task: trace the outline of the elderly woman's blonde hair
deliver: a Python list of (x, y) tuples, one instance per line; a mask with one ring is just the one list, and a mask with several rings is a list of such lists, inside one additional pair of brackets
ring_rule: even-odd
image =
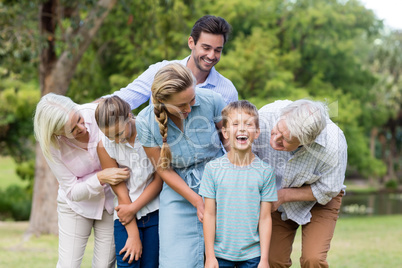
[(63, 128), (69, 119), (69, 116), (72, 111), (76, 111), (78, 104), (74, 103), (70, 98), (60, 95), (52, 93), (48, 93), (41, 98), (36, 107), (34, 118), (34, 132), (36, 140), (38, 141), (45, 157), (51, 160), (53, 159), (50, 152), (51, 147), (58, 149), (57, 135)]

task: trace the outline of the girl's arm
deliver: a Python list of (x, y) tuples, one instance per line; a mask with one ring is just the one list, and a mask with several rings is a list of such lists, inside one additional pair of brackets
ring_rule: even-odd
[[(135, 257), (136, 262), (141, 256), (142, 252), (142, 246), (140, 238), (136, 220), (131, 220), (135, 217), (134, 213), (130, 222), (125, 227), (128, 234), (128, 238), (124, 247), (119, 253), (127, 252), (123, 258), (123, 261), (129, 257), (129, 263), (131, 263)], [(100, 141), (97, 147), (97, 151), (98, 155), (101, 165), (103, 169), (114, 167), (118, 167), (116, 160), (112, 159), (107, 152), (103, 146), (102, 140)], [(119, 204), (130, 204), (131, 202), (126, 184), (123, 182), (116, 185), (112, 186), (113, 192), (117, 195)]]
[(160, 147), (143, 147), (148, 157), (155, 167), (157, 172), (165, 183), (191, 203), (197, 210), (197, 214), (198, 218), (202, 223), (204, 212), (204, 205), (202, 197), (192, 190), (185, 182), (173, 169), (169, 169), (163, 170), (157, 167), (158, 162), (159, 164), (160, 152), (161, 151)]
[(260, 239), (261, 257), (260, 262), (258, 266), (258, 268), (264, 268), (269, 267), (268, 259), (271, 236), (272, 230), (271, 205), (271, 202), (261, 202), (260, 214), (259, 223), (259, 235)]
[(123, 225), (127, 224), (130, 220), (131, 215), (135, 214), (142, 208), (151, 201), (155, 199), (159, 194), (162, 189), (163, 182), (159, 174), (155, 172), (152, 182), (148, 185), (137, 199), (129, 205), (123, 204), (119, 204), (116, 208), (117, 213), (120, 220)]
[(205, 212), (203, 226), (205, 245), (205, 255), (206, 257), (205, 268), (219, 268), (218, 262), (215, 255), (214, 249), (214, 245), (216, 230), (216, 200), (209, 198), (205, 198)]

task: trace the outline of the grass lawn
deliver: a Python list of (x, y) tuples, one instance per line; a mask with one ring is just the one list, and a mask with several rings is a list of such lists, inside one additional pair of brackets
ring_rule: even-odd
[[(0, 222), (0, 267), (15, 268), (29, 267), (32, 268), (52, 268), (56, 267), (58, 256), (58, 240), (57, 236), (49, 235), (45, 235), (38, 237), (32, 237), (28, 240), (24, 241), (24, 233), (28, 226), (28, 222)], [(93, 251), (93, 235), (90, 236), (81, 267), (91, 267)]]
[[(374, 267), (379, 268), (400, 267), (402, 260), (402, 227), (401, 223), (402, 219), (402, 215), (392, 215), (388, 216), (358, 217), (344, 218), (340, 218), (337, 224), (328, 257), (328, 261), (331, 267), (340, 268), (367, 268)], [(292, 256), (293, 267), (300, 267), (299, 262), (301, 248), (300, 244), (301, 242), (300, 233), (299, 231), (296, 240), (294, 244)]]
[(4, 157), (0, 156), (0, 189), (5, 189), (9, 186), (13, 184), (18, 185), (23, 187), (28, 185), (28, 182), (23, 180), (19, 178), (15, 171), (16, 165), (14, 161), (11, 157)]
[[(402, 215), (394, 215), (392, 216), (352, 217), (339, 219), (329, 253), (328, 260), (331, 267), (340, 268), (369, 268), (374, 267), (379, 268), (400, 267), (402, 262)], [(15, 268), (25, 267), (36, 268), (52, 268), (56, 266), (58, 255), (58, 236), (45, 235), (38, 237), (32, 237), (28, 240), (23, 240), (24, 233), (28, 226), (28, 222), (0, 222), (0, 267)], [(15, 174), (15, 164), (11, 157), (0, 157), (0, 189), (4, 189), (13, 184), (24, 186), (28, 183), (22, 180)], [(300, 267), (299, 262), (301, 247), (301, 239), (299, 231), (294, 242), (292, 257), (293, 267)], [(83, 259), (82, 268), (91, 267), (91, 262), (93, 250), (93, 236), (91, 236)], [(362, 190), (367, 191), (367, 187)]]
[[(380, 268), (399, 267), (402, 262), (402, 256), (401, 252), (402, 248), (402, 215), (395, 215), (391, 216), (343, 218), (339, 219), (331, 246), (328, 258), (331, 267), (340, 268), (369, 268), (373, 267)], [(58, 240), (56, 236), (45, 235), (40, 237), (33, 237), (27, 241), (23, 241), (23, 235), (29, 223), (25, 222), (0, 222), (0, 267), (14, 268), (21, 267), (40, 268), (55, 267), (57, 260), (57, 256)], [(298, 233), (294, 246), (292, 257), (293, 263), (293, 267), (300, 267), (298, 261), (300, 254), (300, 233)], [(83, 261), (82, 267), (91, 267), (91, 260), (93, 249), (93, 237), (91, 236)]]

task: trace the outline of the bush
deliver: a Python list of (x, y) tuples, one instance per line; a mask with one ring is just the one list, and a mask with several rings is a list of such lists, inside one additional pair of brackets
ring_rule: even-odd
[(398, 188), (398, 184), (396, 180), (390, 180), (386, 182), (385, 185), (386, 189), (392, 190), (396, 190)]
[(24, 221), (29, 220), (31, 208), (32, 201), (32, 195), (29, 190), (17, 185), (11, 185), (5, 190), (0, 189), (0, 220), (4, 220), (11, 219), (17, 221)]

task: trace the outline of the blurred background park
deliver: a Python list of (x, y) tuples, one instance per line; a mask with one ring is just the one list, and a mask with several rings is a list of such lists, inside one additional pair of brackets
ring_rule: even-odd
[[(76, 103), (86, 103), (124, 87), (154, 63), (163, 60), (181, 59), (189, 55), (187, 40), (194, 22), (203, 15), (210, 14), (223, 17), (231, 24), (233, 29), (216, 69), (233, 82), (239, 93), (239, 98), (249, 100), (259, 108), (275, 100), (309, 98), (328, 102), (332, 119), (344, 131), (348, 144), (348, 167), (346, 177), (347, 193), (344, 198), (339, 222), (329, 258), (334, 267), (396, 267), (402, 260), (402, 188), (402, 28), (391, 26), (369, 7), (368, 0), (255, 0), (251, 1), (231, 0), (92, 0), (80, 1), (54, 0), (50, 1), (0, 0), (0, 250), (0, 267), (24, 267), (25, 260), (43, 267), (54, 267), (57, 260), (57, 222), (56, 205), (57, 183), (43, 164), (43, 158), (38, 154), (33, 134), (32, 118), (35, 107), (41, 95), (52, 92), (70, 96)], [(390, 5), (399, 1), (378, 1)], [(85, 262), (82, 267), (90, 267), (90, 259)], [(138, 113), (144, 105), (133, 111)]]

